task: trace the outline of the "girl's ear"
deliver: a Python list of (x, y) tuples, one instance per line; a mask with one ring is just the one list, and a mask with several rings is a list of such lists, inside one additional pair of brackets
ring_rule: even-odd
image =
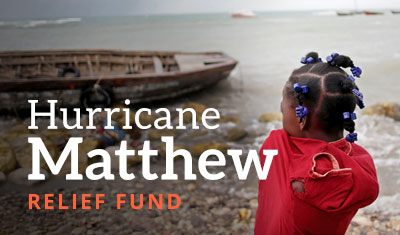
[(299, 127), (301, 131), (303, 131), (307, 129), (307, 127), (308, 129), (309, 119), (307, 114), (304, 118), (299, 119)]

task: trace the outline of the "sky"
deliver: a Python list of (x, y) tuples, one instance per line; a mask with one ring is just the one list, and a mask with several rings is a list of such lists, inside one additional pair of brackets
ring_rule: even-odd
[[(354, 9), (355, 5), (354, 0), (0, 0), (1, 7), (0, 14), (0, 19), (20, 19), (70, 17), (132, 15), (165, 14), (215, 13), (216, 12), (232, 12), (240, 10), (267, 11), (317, 10)], [(359, 9), (400, 9), (400, 0), (357, 0), (356, 4)]]

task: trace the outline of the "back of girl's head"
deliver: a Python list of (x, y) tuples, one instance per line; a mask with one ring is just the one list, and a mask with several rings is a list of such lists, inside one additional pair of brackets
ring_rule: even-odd
[[(354, 133), (355, 125), (353, 119), (355, 119), (354, 109), (358, 103), (362, 108), (362, 97), (357, 96), (358, 88), (355, 83), (353, 75), (359, 77), (361, 70), (353, 65), (353, 61), (348, 57), (343, 55), (333, 54), (327, 58), (327, 62), (323, 62), (315, 52), (309, 52), (302, 60), (303, 66), (293, 71), (288, 81), (286, 88), (289, 94), (295, 98), (300, 107), (304, 106), (315, 114), (316, 114), (325, 129), (327, 133), (340, 129), (344, 129), (351, 133)], [(308, 88), (306, 93), (292, 88), (296, 85)], [(349, 76), (342, 68), (349, 68), (350, 66), (353, 76)], [(352, 143), (356, 138), (352, 142), (349, 136), (346, 139)], [(345, 113), (348, 113), (351, 117), (347, 117)]]

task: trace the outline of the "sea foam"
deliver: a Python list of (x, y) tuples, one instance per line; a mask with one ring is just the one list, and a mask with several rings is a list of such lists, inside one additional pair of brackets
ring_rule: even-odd
[(81, 22), (83, 20), (80, 18), (59, 18), (61, 19), (43, 20), (28, 20), (8, 21), (0, 21), (0, 27), (7, 27), (26, 28), (31, 28), (40, 26), (53, 25), (59, 25), (77, 22)]

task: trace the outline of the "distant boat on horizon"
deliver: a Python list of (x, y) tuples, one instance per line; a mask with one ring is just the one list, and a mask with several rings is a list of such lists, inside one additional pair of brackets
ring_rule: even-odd
[(350, 16), (355, 14), (355, 12), (353, 11), (338, 11), (336, 12), (337, 16)]
[(400, 10), (391, 10), (391, 13), (394, 14), (400, 14)]
[(364, 14), (368, 16), (373, 15), (382, 15), (385, 13), (381, 12), (368, 11), (364, 11)]
[[(357, 3), (357, 0), (354, 0), (354, 10), (342, 11), (336, 11), (336, 14), (339, 16), (346, 16), (359, 15), (363, 14), (368, 16), (375, 15), (382, 15), (385, 13), (383, 12), (375, 11), (371, 11), (363, 10), (365, 11), (359, 10), (359, 7)], [(393, 11), (392, 10), (392, 13), (395, 14), (397, 13), (393, 13)], [(400, 11), (399, 12), (400, 14)]]
[(256, 16), (254, 12), (250, 10), (243, 10), (236, 12), (232, 13), (232, 18), (255, 18)]
[[(384, 13), (385, 12), (368, 11), (338, 11), (335, 13), (339, 16), (346, 16), (359, 15), (363, 14), (368, 16), (377, 15), (383, 15)], [(399, 13), (393, 13), (393, 11), (391, 12), (394, 14), (400, 14), (400, 11), (397, 12)]]

